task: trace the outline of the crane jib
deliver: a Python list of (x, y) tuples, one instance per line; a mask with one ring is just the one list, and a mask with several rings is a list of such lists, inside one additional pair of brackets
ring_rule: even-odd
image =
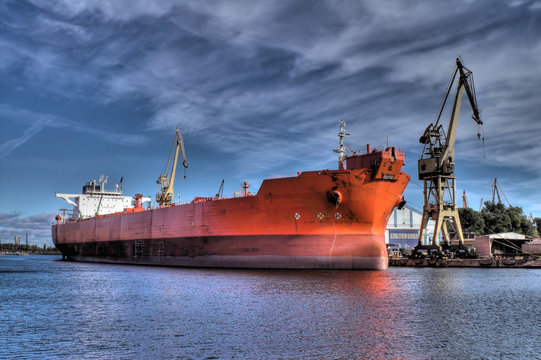
[[(160, 185), (160, 192), (156, 196), (156, 202), (160, 205), (170, 205), (174, 196), (174, 191), (173, 191), (179, 152), (181, 153), (183, 160), (183, 164), (184, 168), (188, 168), (187, 160), (184, 148), (183, 139), (177, 127), (176, 129), (175, 138), (174, 138), (165, 170), (159, 177), (156, 182)], [(175, 151), (172, 165), (170, 175), (167, 174), (167, 172), (173, 152), (173, 148)]]

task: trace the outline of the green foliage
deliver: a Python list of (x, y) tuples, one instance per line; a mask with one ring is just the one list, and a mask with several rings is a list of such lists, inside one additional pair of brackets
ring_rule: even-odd
[[(534, 235), (534, 229), (531, 223), (523, 213), (521, 207), (507, 207), (502, 203), (494, 203), (488, 200), (480, 213), (470, 209), (459, 209), (463, 232), (470, 233), (473, 231), (475, 235), (508, 232), (513, 232), (529, 236)], [(479, 215), (481, 219), (477, 216)]]
[(541, 236), (540, 231), (541, 233), (541, 218), (539, 217), (534, 217), (533, 220), (535, 224), (535, 227), (537, 231), (537, 236)]
[(512, 232), (512, 227), (511, 218), (504, 204), (500, 202), (494, 203), (490, 201), (487, 201), (484, 203), (485, 207), (481, 210), (481, 214), (485, 222), (485, 227), (483, 232), (486, 234), (497, 233)]
[(458, 210), (463, 233), (465, 238), (472, 238), (479, 235), (483, 235), (484, 233), (485, 222), (483, 216), (478, 212), (470, 208), (459, 208)]
[(522, 208), (518, 207), (508, 207), (507, 210), (511, 219), (512, 227), (511, 231), (529, 236), (534, 236), (534, 229), (532, 223), (528, 219), (522, 212)]

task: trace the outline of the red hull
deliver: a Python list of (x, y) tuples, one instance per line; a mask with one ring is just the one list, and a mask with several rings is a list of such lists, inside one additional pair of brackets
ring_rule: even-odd
[(137, 212), (116, 214), (84, 220), (53, 225), (52, 234), (55, 245), (67, 257), (76, 260), (105, 262), (187, 266), (255, 268), (300, 268), (383, 269), (387, 267), (387, 256), (384, 233), (387, 221), (393, 209), (400, 201), (410, 177), (400, 171), (403, 161), (403, 155), (396, 156), (393, 149), (391, 167), (386, 163), (381, 151), (374, 156), (355, 157), (357, 169), (305, 172), (296, 177), (265, 180), (256, 195), (238, 198), (213, 200), (159, 208)]

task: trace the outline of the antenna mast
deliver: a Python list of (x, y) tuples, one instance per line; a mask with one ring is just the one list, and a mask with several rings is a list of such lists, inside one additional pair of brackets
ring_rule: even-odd
[(338, 164), (339, 170), (343, 170), (344, 168), (343, 161), (346, 157), (346, 150), (344, 146), (343, 139), (344, 137), (349, 136), (351, 135), (345, 131), (346, 122), (342, 120), (340, 120), (340, 129), (338, 133), (339, 141), (339, 146), (337, 149), (333, 149), (333, 152), (338, 153)]

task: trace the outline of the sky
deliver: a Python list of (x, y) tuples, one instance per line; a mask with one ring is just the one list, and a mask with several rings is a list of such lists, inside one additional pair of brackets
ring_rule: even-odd
[[(525, 214), (541, 217), (541, 1), (374, 1), (230, 0), (226, 1), (120, 0), (0, 1), (0, 231), (2, 242), (12, 242), (14, 236), (29, 233), (31, 244), (51, 244), (50, 227), (59, 209), (68, 205), (53, 193), (80, 193), (83, 184), (106, 173), (110, 190), (122, 175), (125, 194), (155, 195), (159, 188), (155, 181), (166, 165), (176, 126), (184, 137), (189, 168), (180, 172), (174, 187), (184, 201), (216, 194), (224, 177), (226, 195), (240, 190), (242, 181), (248, 181), (255, 193), (266, 176), (337, 167), (338, 121), (343, 118), (351, 135), (345, 141), (352, 149), (391, 145), (406, 151), (405, 171), (413, 177), (404, 195), (410, 206), (422, 208), (422, 186), (417, 177), (417, 162), (423, 149), (418, 140), (427, 126), (435, 121), (458, 56), (473, 73), (483, 127), (471, 120), (472, 111), (465, 96), (460, 116), (455, 149), (457, 192), (466, 191), (470, 206), (478, 211), (480, 200), (491, 200), (491, 185), (496, 176), (511, 205), (522, 207)], [(479, 131), (485, 139), (484, 144), (476, 139)]]

